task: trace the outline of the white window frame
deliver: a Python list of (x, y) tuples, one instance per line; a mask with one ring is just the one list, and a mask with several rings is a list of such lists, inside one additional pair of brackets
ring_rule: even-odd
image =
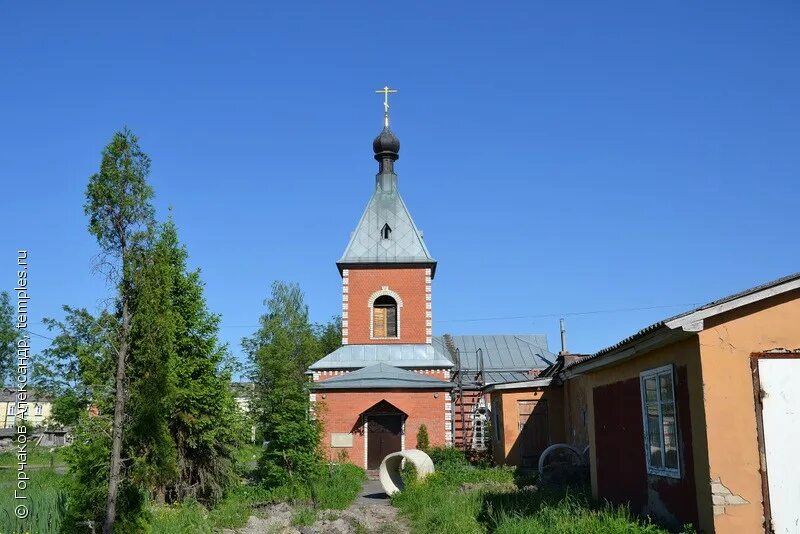
[(7, 408), (7, 416), (16, 416), (16, 404), (13, 402), (9, 402)]
[(41, 417), (43, 414), (43, 405), (39, 404), (37, 404), (36, 403), (34, 412), (35, 416), (37, 416)]
[[(677, 406), (675, 400), (675, 390), (674, 367), (672, 364), (640, 372), (639, 379), (643, 425), (643, 431), (644, 451), (648, 474), (680, 479), (682, 477), (681, 472), (680, 431), (678, 421)], [(675, 434), (677, 467), (674, 468), (651, 466), (651, 454), (649, 441), (650, 437), (648, 425), (645, 379), (656, 378), (656, 390), (661, 438), (661, 444), (662, 466), (666, 464), (664, 441), (661, 391), (659, 377), (668, 374), (672, 382), (672, 398), (670, 399), (673, 404), (675, 415)]]

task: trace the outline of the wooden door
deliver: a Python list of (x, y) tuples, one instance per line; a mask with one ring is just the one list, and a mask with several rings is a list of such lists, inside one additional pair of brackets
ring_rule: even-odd
[(518, 402), (519, 439), (520, 465), (527, 467), (537, 465), (538, 457), (549, 444), (548, 417), (547, 401), (522, 400)]
[(373, 310), (373, 336), (382, 338), (387, 336), (387, 308), (381, 307), (375, 307)]
[(368, 469), (378, 469), (382, 461), (387, 455), (401, 450), (402, 419), (400, 415), (372, 415), (368, 417), (368, 459), (367, 463)]
[(767, 531), (777, 534), (800, 532), (800, 509), (797, 504), (800, 493), (800, 465), (797, 461), (797, 444), (800, 440), (800, 427), (797, 408), (800, 404), (800, 391), (797, 387), (800, 377), (800, 357), (795, 354), (774, 353), (755, 355), (753, 365), (757, 406), (761, 409), (757, 411), (759, 438), (762, 466), (762, 490), (764, 494), (765, 515), (768, 521)]

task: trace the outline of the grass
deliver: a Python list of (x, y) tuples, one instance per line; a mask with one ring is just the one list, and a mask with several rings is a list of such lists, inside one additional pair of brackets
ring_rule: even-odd
[(153, 520), (151, 524), (151, 534), (176, 534), (186, 532), (197, 532), (201, 534), (218, 531), (224, 528), (237, 528), (245, 525), (256, 507), (272, 503), (287, 502), (298, 506), (292, 521), (294, 525), (303, 526), (313, 524), (316, 519), (318, 511), (328, 509), (343, 509), (349, 506), (360, 492), (365, 476), (364, 471), (356, 466), (345, 464), (327, 466), (324, 472), (308, 484), (299, 484), (269, 489), (256, 485), (243, 484), (231, 490), (211, 511), (196, 503), (186, 503), (174, 506), (157, 506), (153, 508)]
[(308, 526), (313, 525), (317, 518), (317, 510), (311, 507), (302, 507), (297, 510), (293, 516), (292, 520), (292, 524), (296, 526)]
[[(593, 502), (586, 487), (553, 487), (541, 486), (534, 491), (518, 491), (514, 482), (514, 471), (502, 468), (477, 468), (462, 462), (449, 462), (437, 466), (437, 472), (422, 482), (410, 481), (402, 493), (394, 495), (391, 501), (409, 521), (416, 534), (432, 534), (442, 532), (510, 534), (530, 534), (545, 533), (572, 534), (586, 533), (609, 534), (660, 534), (668, 532), (652, 524), (633, 517), (625, 507), (614, 507)], [(528, 478), (523, 484), (518, 482), (520, 486), (531, 484)]]
[(154, 507), (150, 527), (150, 534), (174, 534), (190, 532), (196, 534), (212, 534), (214, 531), (206, 510), (203, 506), (195, 502), (188, 502), (177, 505)]
[[(66, 499), (61, 487), (61, 476), (50, 469), (37, 469), (26, 472), (30, 478), (25, 494), (28, 498), (23, 501), (14, 499), (14, 491), (17, 486), (17, 469), (0, 469), (0, 531), (4, 534), (29, 533), (46, 534), (56, 534), (60, 530), (66, 509)], [(24, 519), (17, 519), (14, 514), (15, 507), (22, 503), (28, 507), (29, 515)]]
[[(60, 467), (66, 465), (63, 457), (64, 447), (52, 449), (29, 443), (27, 449), (27, 462), (29, 466), (40, 467)], [(0, 452), (0, 468), (17, 468), (17, 448), (14, 447), (6, 451)]]

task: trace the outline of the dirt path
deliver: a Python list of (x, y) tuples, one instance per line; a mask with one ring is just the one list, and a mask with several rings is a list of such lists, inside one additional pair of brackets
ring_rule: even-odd
[(331, 510), (320, 512), (314, 525), (304, 526), (292, 526), (292, 520), (298, 509), (284, 503), (267, 506), (257, 511), (244, 527), (234, 530), (225, 529), (224, 534), (363, 534), (408, 534), (410, 531), (403, 520), (398, 516), (397, 511), (390, 503), (379, 482), (374, 480), (367, 480), (360, 494), (352, 505), (344, 511)]

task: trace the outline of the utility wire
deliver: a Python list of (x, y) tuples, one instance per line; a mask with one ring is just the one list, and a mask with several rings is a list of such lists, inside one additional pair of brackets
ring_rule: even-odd
[(498, 317), (472, 318), (436, 320), (438, 323), (453, 322), (463, 322), (496, 321), (543, 318), (547, 318), (588, 315), (618, 313), (636, 311), (642, 311), (680, 307), (696, 306), (700, 303), (688, 303), (684, 304), (679, 304), (639, 307), (608, 309), (568, 312), (527, 315)]
[[(465, 322), (496, 321), (562, 317), (618, 313), (637, 311), (643, 311), (681, 307), (696, 307), (702, 303), (688, 303), (652, 306), (640, 307), (620, 308), (566, 312), (526, 315), (494, 317), (451, 319), (437, 319), (436, 323)], [(262, 325), (257, 324), (255, 325), (221, 325), (220, 328), (257, 328)]]
[[(543, 318), (549, 318), (605, 314), (609, 314), (639, 311), (644, 311), (682, 307), (696, 307), (701, 303), (685, 303), (683, 304), (677, 304), (637, 307), (604, 309), (594, 310), (539, 314), (493, 317), (451, 319), (440, 319), (435, 322), (440, 323), (473, 322), (492, 321), (500, 321)], [(259, 328), (261, 324), (248, 324), (244, 325), (220, 325), (219, 329), (236, 328)], [(29, 334), (52, 341), (54, 338), (30, 331), (28, 331)]]

